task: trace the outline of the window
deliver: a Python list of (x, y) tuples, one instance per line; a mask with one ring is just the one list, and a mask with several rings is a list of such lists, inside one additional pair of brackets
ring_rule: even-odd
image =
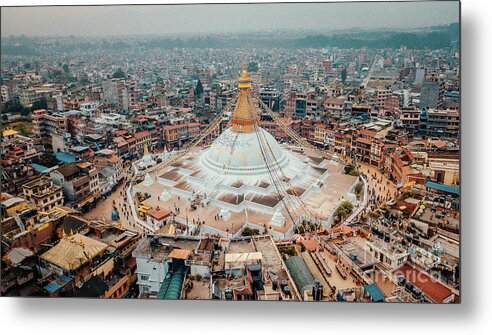
[(141, 275), (140, 279), (143, 280), (149, 280), (149, 276), (147, 275)]

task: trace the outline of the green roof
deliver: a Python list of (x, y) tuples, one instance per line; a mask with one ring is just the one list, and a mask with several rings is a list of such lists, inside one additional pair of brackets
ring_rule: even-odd
[(302, 295), (307, 286), (314, 284), (315, 280), (304, 260), (298, 256), (293, 256), (285, 261), (287, 267), (299, 291)]
[(185, 269), (183, 265), (179, 266), (173, 273), (169, 272), (167, 273), (163, 282), (157, 295), (157, 299), (174, 300), (179, 299), (181, 295), (181, 290), (185, 275)]
[(185, 267), (181, 266), (174, 272), (168, 289), (164, 297), (164, 299), (169, 300), (175, 300), (180, 298), (181, 294), (181, 290), (184, 279), (184, 268)]
[(171, 281), (172, 275), (169, 271), (168, 274), (167, 272), (165, 278), (161, 286), (159, 292), (157, 295), (157, 299), (164, 299), (164, 297), (169, 287)]

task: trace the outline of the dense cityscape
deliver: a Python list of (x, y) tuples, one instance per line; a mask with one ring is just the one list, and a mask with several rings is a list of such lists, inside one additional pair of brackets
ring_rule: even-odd
[(2, 245), (1, 296), (318, 301), (456, 303), (460, 301), (460, 53), (458, 23), (403, 32), (381, 31), (347, 31), (335, 36), (282, 31), (267, 36), (257, 33), (182, 37), (131, 36), (109, 37), (48, 37), (2, 36), (1, 89), (1, 223)]

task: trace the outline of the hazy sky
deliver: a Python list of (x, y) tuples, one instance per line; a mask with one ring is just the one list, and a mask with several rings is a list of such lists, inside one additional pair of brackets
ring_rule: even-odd
[(28, 7), (1, 7), (1, 36), (24, 34), (30, 36), (63, 35), (76, 35), (91, 36), (104, 35), (200, 33), (231, 32), (286, 29), (333, 30), (352, 28), (397, 28), (422, 27), (459, 22), (459, 2), (435, 1), (433, 2), (413, 2), (399, 3), (395, 2), (375, 3), (318, 3), (288, 4), (210, 5), (117, 6)]

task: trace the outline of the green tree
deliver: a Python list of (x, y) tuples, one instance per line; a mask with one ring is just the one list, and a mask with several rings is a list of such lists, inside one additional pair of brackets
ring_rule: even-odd
[(199, 78), (198, 80), (195, 91), (195, 95), (197, 96), (201, 96), (203, 93), (203, 86)]
[(14, 129), (20, 132), (21, 135), (26, 136), (30, 136), (32, 133), (32, 129), (33, 127), (31, 123), (23, 122), (19, 122), (14, 125), (13, 126)]
[(126, 75), (125, 74), (121, 68), (117, 68), (119, 69), (113, 74), (113, 78), (125, 78)]
[(39, 109), (46, 109), (48, 108), (47, 103), (46, 97), (45, 99), (44, 97), (34, 102), (31, 107), (31, 111), (33, 111)]
[(241, 235), (242, 236), (250, 236), (259, 235), (259, 230), (257, 229), (253, 229), (246, 227), (243, 231)]
[(344, 167), (344, 173), (353, 176), (359, 176), (359, 172), (357, 171), (356, 167), (351, 164), (349, 164)]
[(358, 183), (357, 183), (354, 189), (355, 195), (356, 193), (357, 197), (359, 197), (361, 193), (363, 188), (363, 184), (360, 182)]
[(346, 200), (342, 202), (336, 210), (335, 212), (335, 216), (338, 222), (339, 222), (345, 218), (348, 214), (352, 212), (353, 208), (353, 204), (350, 201)]
[(249, 62), (247, 66), (248, 71), (251, 72), (257, 72), (258, 70), (258, 63), (256, 62)]
[(63, 69), (65, 73), (69, 73), (70, 70), (68, 64), (63, 64)]
[(341, 72), (341, 79), (343, 83), (345, 83), (347, 76), (347, 71), (344, 67)]
[(19, 101), (15, 100), (11, 100), (6, 103), (3, 113), (8, 113), (13, 115), (20, 114), (24, 108), (24, 107)]

